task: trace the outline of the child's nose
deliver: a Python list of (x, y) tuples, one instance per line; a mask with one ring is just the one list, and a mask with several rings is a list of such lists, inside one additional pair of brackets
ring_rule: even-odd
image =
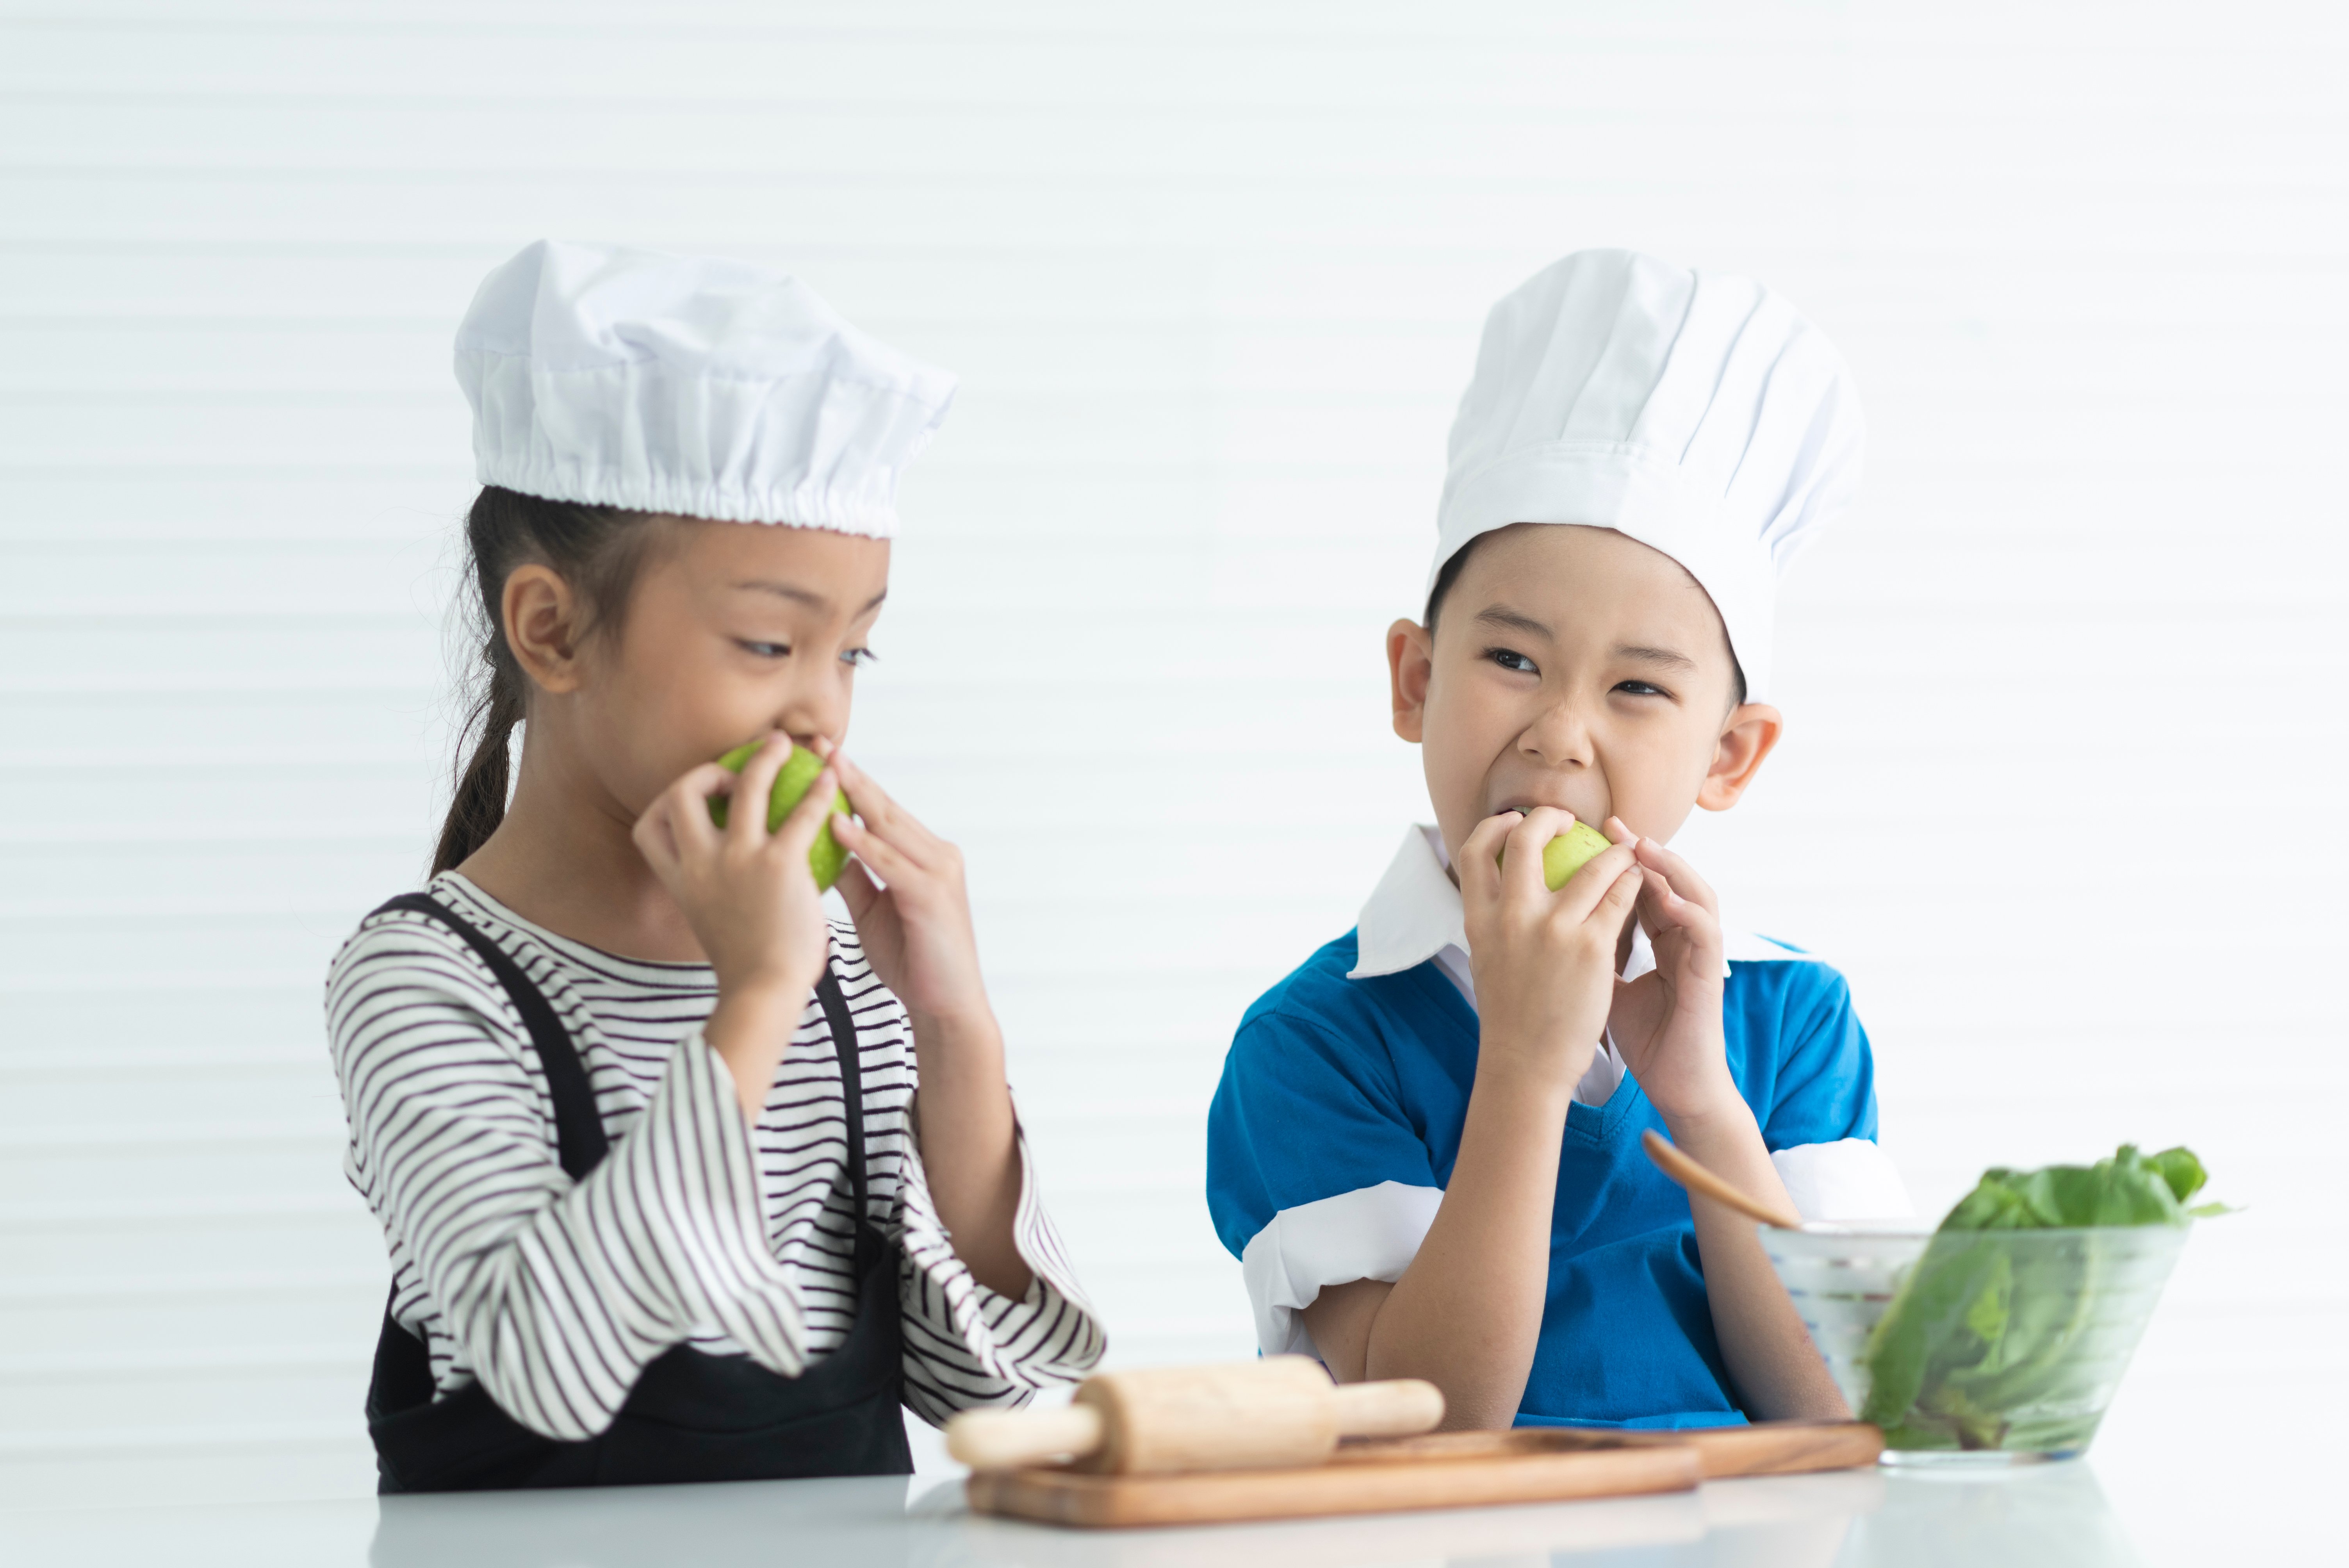
[(774, 717), (772, 726), (805, 746), (819, 736), (836, 741), (846, 726), (848, 703), (836, 694), (816, 691), (794, 693)]
[(1544, 709), (1520, 738), (1520, 748), (1534, 754), (1547, 765), (1553, 768), (1588, 764), (1593, 757), (1590, 727), (1577, 704), (1570, 699), (1558, 702)]

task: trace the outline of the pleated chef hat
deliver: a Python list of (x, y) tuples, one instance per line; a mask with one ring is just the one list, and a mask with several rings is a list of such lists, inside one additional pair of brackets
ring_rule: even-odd
[(697, 517), (812, 527), (881, 538), (895, 536), (896, 481), (940, 424), (955, 393), (956, 378), (874, 341), (839, 316), (807, 285), (782, 273), (751, 263), (541, 240), (492, 272), (480, 287), (456, 336), (455, 370), (471, 406), (478, 480), (543, 498)]
[(1488, 314), (1475, 373), (1452, 428), (1430, 590), (1444, 563), (1477, 535), (1524, 521), (1611, 528), (1673, 557), (1710, 593), (1754, 701), (1768, 692), (1776, 583), (1787, 562), (1850, 500), (1859, 480), (1864, 426), (1849, 372), (1826, 337), (1779, 297), (1744, 277), (1695, 273), (1634, 252), (1595, 249), (1566, 256), (1505, 297)]

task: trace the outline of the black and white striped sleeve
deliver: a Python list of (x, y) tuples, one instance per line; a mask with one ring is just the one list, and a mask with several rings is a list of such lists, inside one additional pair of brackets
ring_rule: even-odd
[(764, 1233), (757, 1164), (730, 1075), (697, 1030), (678, 1047), (645, 1111), (594, 1172), (575, 1186), (554, 1161), (551, 1104), (524, 1055), (524, 1030), (502, 986), (460, 937), (400, 913), (371, 921), (340, 954), (328, 980), (327, 1012), (334, 1057), (351, 1128), (354, 1173), (421, 1275), (465, 1361), (500, 1407), (529, 1429), (555, 1439), (582, 1440), (607, 1429), (645, 1366), (701, 1326), (716, 1326), (771, 1370), (795, 1377), (806, 1362), (802, 1306)]
[(1025, 1295), (1016, 1301), (978, 1284), (954, 1251), (929, 1191), (917, 1150), (908, 1139), (899, 1219), (906, 1264), (901, 1272), (905, 1344), (904, 1396), (905, 1405), (934, 1426), (963, 1408), (1026, 1405), (1040, 1386), (1073, 1380), (1099, 1364), (1106, 1341), (1040, 1198), (1032, 1159), (1023, 1132), (1019, 1137), (1020, 1191), (1014, 1221), (1014, 1244), (1033, 1275)]

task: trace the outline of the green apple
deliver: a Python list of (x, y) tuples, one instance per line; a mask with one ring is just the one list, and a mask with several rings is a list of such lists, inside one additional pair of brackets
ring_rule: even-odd
[(1612, 846), (1609, 840), (1600, 831), (1578, 820), (1563, 833), (1548, 841), (1543, 851), (1544, 881), (1553, 892), (1559, 889), (1589, 861)]
[[(806, 748), (796, 746), (777, 775), (769, 799), (768, 829), (773, 832), (803, 798), (824, 765), (824, 759)], [(810, 851), (810, 865), (819, 890), (830, 890), (846, 863), (847, 852), (835, 840), (827, 817)], [(755, 741), (735, 748), (718, 759), (719, 765), (739, 774), (761, 748)], [(712, 796), (708, 802), (711, 818), (721, 829), (728, 823), (728, 797)], [(832, 810), (843, 815), (852, 810), (844, 793), (835, 792)]]

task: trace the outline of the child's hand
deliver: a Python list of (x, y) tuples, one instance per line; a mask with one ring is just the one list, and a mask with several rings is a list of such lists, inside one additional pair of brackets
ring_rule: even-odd
[(1620, 843), (1592, 859), (1555, 893), (1545, 885), (1542, 848), (1574, 822), (1569, 812), (1539, 806), (1523, 815), (1507, 811), (1477, 824), (1456, 856), (1481, 1029), (1480, 1074), (1486, 1064), (1531, 1071), (1544, 1083), (1567, 1092), (1588, 1068), (1609, 1017), (1619, 938), (1645, 880), (1630, 844)]
[(833, 836), (857, 858), (844, 869), (837, 885), (854, 917), (867, 957), (879, 978), (899, 997), (919, 1026), (926, 1019), (992, 1024), (978, 959), (960, 851), (926, 829), (843, 755), (822, 747), (857, 816), (832, 818)]
[(1616, 1046), (1644, 1093), (1669, 1122), (1711, 1114), (1740, 1098), (1726, 1064), (1722, 1006), (1726, 968), (1715, 894), (1684, 861), (1653, 839), (1636, 839), (1619, 819), (1609, 819), (1609, 836), (1630, 843), (1646, 875), (1637, 903), (1638, 915), (1653, 946), (1657, 968), (1617, 990), (1609, 1025)]
[[(791, 737), (771, 734), (738, 776), (712, 762), (689, 770), (656, 799), (636, 821), (632, 835), (638, 850), (677, 902), (711, 963), (721, 999), (745, 993), (771, 993), (795, 1020), (828, 960), (829, 931), (808, 857), (835, 790), (832, 769), (821, 774), (777, 830), (770, 834), (763, 805), (793, 745)], [(710, 820), (709, 799), (720, 793), (752, 808), (732, 810), (723, 830)]]
[(1015, 1222), (1024, 1179), (1016, 1121), (1005, 1077), (1003, 1044), (982, 985), (960, 851), (916, 821), (844, 756), (818, 742), (857, 816), (832, 818), (833, 833), (854, 855), (836, 885), (850, 908), (873, 971), (904, 1005), (913, 1026), (918, 1085), (914, 1125), (933, 1199), (956, 1252), (981, 1285), (1017, 1301), (1028, 1292), (1035, 1277), (1016, 1240)]

